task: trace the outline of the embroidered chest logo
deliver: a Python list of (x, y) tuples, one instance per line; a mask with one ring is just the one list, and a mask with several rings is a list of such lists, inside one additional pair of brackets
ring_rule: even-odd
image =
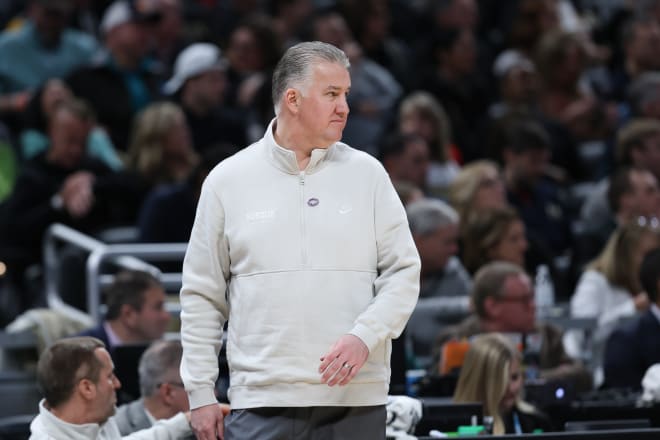
[(246, 220), (250, 223), (261, 223), (270, 221), (274, 219), (277, 210), (265, 210), (261, 211), (250, 212), (246, 213)]

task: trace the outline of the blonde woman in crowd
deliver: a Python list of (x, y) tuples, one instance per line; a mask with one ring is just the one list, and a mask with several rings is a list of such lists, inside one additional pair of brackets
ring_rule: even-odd
[(146, 182), (148, 186), (152, 188), (161, 183), (169, 183), (180, 182), (186, 179), (198, 161), (198, 157), (193, 149), (188, 126), (182, 110), (175, 104), (168, 102), (159, 102), (149, 106), (141, 113), (136, 118), (129, 149), (127, 163), (128, 167), (139, 174)]
[(432, 196), (445, 196), (448, 185), (455, 179), (460, 167), (452, 156), (450, 123), (446, 113), (442, 106), (433, 95), (424, 91), (417, 91), (408, 95), (401, 103), (398, 116), (399, 126), (399, 131), (404, 134), (413, 133), (423, 137), (427, 142), (431, 151), (431, 164), (427, 176), (427, 187)]
[(461, 169), (450, 186), (448, 196), (450, 204), (456, 209), (460, 216), (463, 226), (473, 213), (507, 206), (504, 184), (497, 164), (489, 160), (477, 160), (466, 165)]
[[(641, 262), (646, 253), (660, 246), (660, 226), (656, 218), (640, 217), (620, 227), (611, 235), (605, 247), (597, 258), (587, 266), (586, 271), (582, 274), (570, 303), (570, 310), (573, 317), (597, 319), (597, 323), (591, 334), (591, 361), (594, 372), (594, 382), (596, 386), (602, 384), (602, 360), (604, 345), (609, 335), (620, 319), (633, 316), (639, 311), (647, 309), (649, 305), (648, 298), (642, 289), (638, 275)], [(568, 355), (579, 356), (584, 352), (584, 334), (580, 331), (574, 330), (566, 333), (564, 341)]]
[(473, 274), (486, 263), (497, 260), (510, 262), (525, 268), (525, 253), (528, 247), (528, 243), (525, 234), (525, 227), (517, 212), (513, 209), (508, 207), (501, 207), (482, 212), (480, 215), (475, 215), (464, 224), (461, 237), (463, 247), (462, 260), (467, 270)]
[(523, 374), (521, 362), (521, 355), (512, 342), (500, 333), (489, 333), (475, 337), (471, 342), (462, 367), (453, 399), (458, 403), (479, 402), (483, 404), (483, 415), (492, 417), (493, 421), (492, 433), (498, 435), (509, 433), (530, 433), (536, 430), (551, 431), (552, 427), (550, 420), (533, 406), (522, 399), (523, 381)]

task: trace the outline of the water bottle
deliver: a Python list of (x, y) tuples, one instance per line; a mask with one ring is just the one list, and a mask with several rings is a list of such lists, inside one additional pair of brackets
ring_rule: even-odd
[(555, 300), (554, 289), (548, 266), (544, 264), (542, 264), (537, 267), (535, 278), (535, 300), (537, 312), (537, 317), (542, 319), (547, 317), (550, 313), (551, 309), (554, 305)]

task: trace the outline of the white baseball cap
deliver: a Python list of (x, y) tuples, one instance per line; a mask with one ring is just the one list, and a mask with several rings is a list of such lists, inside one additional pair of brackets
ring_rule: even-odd
[(226, 70), (228, 63), (221, 55), (221, 51), (216, 45), (209, 43), (194, 43), (183, 50), (178, 56), (175, 62), (174, 69), (174, 75), (164, 84), (163, 89), (164, 93), (169, 94), (175, 94), (187, 80), (197, 75), (213, 70)]
[(514, 49), (509, 49), (504, 51), (498, 56), (493, 64), (493, 72), (499, 79), (508, 74), (512, 68), (517, 67), (529, 72), (533, 72), (535, 69), (534, 65), (528, 57), (519, 51)]
[(106, 34), (114, 28), (120, 25), (131, 22), (157, 22), (162, 17), (162, 13), (157, 8), (157, 4), (155, 3), (136, 0), (117, 0), (108, 6), (104, 13), (100, 26), (101, 34)]

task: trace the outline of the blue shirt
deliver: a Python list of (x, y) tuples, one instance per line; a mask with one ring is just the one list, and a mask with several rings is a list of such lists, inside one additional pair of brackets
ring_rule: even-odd
[(0, 34), (0, 93), (11, 93), (39, 87), (49, 78), (62, 78), (78, 67), (88, 63), (98, 48), (98, 44), (94, 38), (82, 32), (71, 29), (64, 30), (57, 47), (50, 49), (43, 46), (40, 42), (34, 25), (28, 21), (19, 31), (7, 31)]

